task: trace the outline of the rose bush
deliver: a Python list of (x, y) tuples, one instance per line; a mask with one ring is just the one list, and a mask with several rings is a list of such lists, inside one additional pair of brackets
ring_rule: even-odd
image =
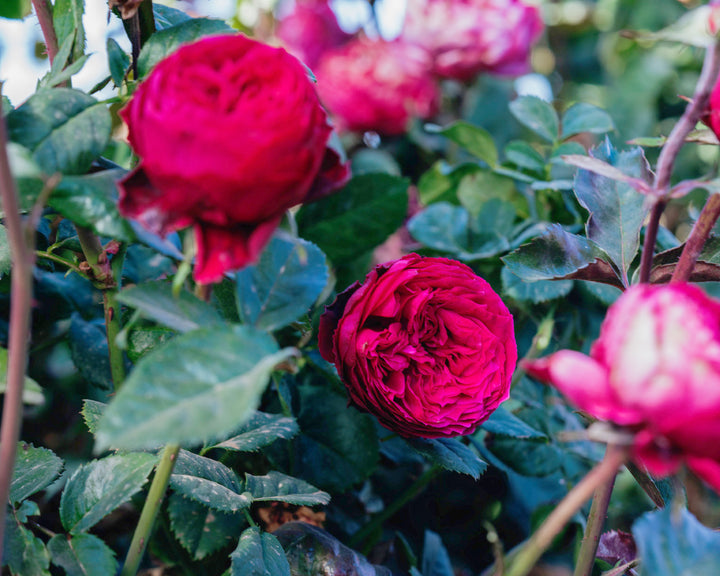
[(159, 234), (192, 225), (198, 245), (194, 279), (204, 283), (220, 281), (224, 272), (254, 262), (289, 207), (332, 191), (349, 179), (349, 168), (341, 163), (338, 154), (326, 145), (332, 129), (303, 66), (283, 49), (273, 48), (240, 35), (212, 36), (183, 47), (159, 63), (141, 84), (121, 114), (127, 125), (129, 142), (142, 161), (120, 184), (120, 209), (124, 215), (137, 219), (147, 228)]
[(384, 426), (406, 437), (451, 437), (472, 432), (508, 397), (511, 378), (517, 359), (512, 316), (500, 298), (485, 281), (464, 264), (444, 258), (426, 258), (411, 254), (398, 260), (378, 266), (367, 275), (363, 284), (355, 284), (339, 295), (321, 318), (319, 340), (321, 354), (327, 360), (334, 363), (354, 405), (375, 415)]
[(426, 53), (419, 47), (398, 42), (374, 41), (364, 38), (359, 38), (341, 47), (326, 53), (316, 69), (320, 97), (335, 119), (339, 129), (349, 131), (375, 131), (387, 135), (397, 135), (406, 132), (408, 121), (413, 117), (428, 118), (437, 112), (440, 99), (439, 90), (430, 74), (430, 62)]
[(432, 55), (435, 73), (440, 76), (465, 81), (469, 80), (481, 72), (509, 75), (518, 75), (527, 71), (530, 49), (543, 31), (543, 24), (538, 7), (528, 5), (520, 0), (409, 0), (401, 40), (421, 46)]
[(521, 363), (530, 374), (555, 386), (577, 406), (596, 417), (627, 427), (635, 433), (634, 454), (652, 473), (663, 476), (676, 471), (683, 461), (702, 478), (720, 491), (720, 379), (720, 302), (707, 296), (699, 287), (688, 284), (652, 285), (643, 284), (630, 287), (609, 310), (589, 357), (579, 352), (564, 350), (541, 359)]
[(298, 0), (291, 11), (279, 20), (276, 31), (277, 36), (288, 50), (311, 68), (315, 67), (323, 54), (327, 51), (340, 46), (350, 40), (352, 36), (343, 31), (338, 24), (337, 19), (327, 0)]

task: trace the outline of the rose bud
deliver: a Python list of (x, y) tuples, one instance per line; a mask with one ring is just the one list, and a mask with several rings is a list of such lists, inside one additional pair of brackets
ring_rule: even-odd
[(412, 117), (427, 118), (436, 113), (439, 106), (440, 94), (437, 86), (429, 74), (431, 64), (425, 51), (417, 47), (398, 42), (372, 41), (366, 38), (360, 38), (325, 54), (315, 71), (318, 81), (317, 89), (323, 102), (334, 117), (340, 130), (361, 132), (374, 131), (386, 135), (399, 135), (406, 131), (408, 123)]
[(624, 427), (634, 434), (633, 455), (651, 473), (662, 476), (675, 472), (683, 461), (696, 473), (720, 491), (720, 343), (720, 302), (707, 296), (699, 287), (688, 284), (653, 285), (641, 284), (629, 288), (610, 308), (602, 325), (599, 339), (593, 344), (589, 356), (578, 352), (564, 350), (541, 359), (522, 363), (522, 367), (537, 378), (550, 383), (564, 393), (574, 405), (596, 417)]
[(327, 307), (320, 321), (319, 344), (322, 356), (335, 365), (353, 403), (360, 409), (375, 415), (383, 426), (405, 437), (440, 438), (472, 433), (508, 397), (511, 379), (517, 359), (512, 316), (500, 298), (487, 283), (464, 264), (444, 258), (431, 258), (410, 254), (400, 259), (378, 266), (367, 275), (362, 285), (356, 283), (338, 296), (334, 303)]
[(405, 23), (401, 38), (404, 42), (417, 44), (430, 52), (434, 61), (434, 71), (438, 76), (465, 81), (470, 80), (483, 71), (503, 75), (518, 75), (527, 72), (530, 50), (543, 31), (543, 24), (538, 7), (528, 5), (519, 0), (408, 0)]
[(340, 46), (350, 40), (352, 36), (343, 31), (338, 24), (337, 19), (327, 0), (297, 0), (291, 13), (280, 18), (276, 30), (276, 34), (290, 53), (296, 56), (312, 69), (316, 66), (320, 58), (326, 51)]
[(128, 127), (130, 144), (141, 160), (139, 166), (119, 182), (121, 213), (137, 220), (147, 229), (160, 234), (193, 225), (198, 249), (194, 277), (200, 283), (218, 282), (226, 271), (237, 269), (255, 261), (288, 208), (332, 191), (346, 182), (350, 172), (327, 142), (332, 129), (302, 64), (284, 50), (267, 46), (241, 35), (212, 36), (184, 46), (160, 62), (138, 88), (126, 107), (120, 112)]

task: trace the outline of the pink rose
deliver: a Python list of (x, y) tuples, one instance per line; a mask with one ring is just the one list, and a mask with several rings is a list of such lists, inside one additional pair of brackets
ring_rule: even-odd
[(321, 56), (327, 51), (342, 45), (353, 37), (339, 27), (336, 17), (329, 5), (327, 0), (297, 0), (292, 12), (281, 18), (277, 24), (276, 34), (290, 52), (301, 60), (312, 69), (316, 66)]
[(511, 378), (517, 359), (512, 316), (490, 285), (464, 264), (444, 258), (426, 258), (411, 254), (398, 260), (378, 266), (368, 274), (362, 286), (356, 283), (338, 296), (321, 317), (319, 335), (320, 352), (326, 360), (333, 362), (355, 405), (375, 415), (382, 425), (405, 437), (451, 437), (472, 432), (508, 397)]
[(435, 114), (439, 106), (440, 94), (437, 86), (429, 74), (430, 62), (425, 51), (417, 47), (398, 42), (374, 41), (360, 37), (342, 47), (327, 53), (321, 60), (315, 72), (318, 80), (317, 89), (323, 102), (336, 120), (339, 129), (350, 131), (375, 131), (387, 135), (397, 135), (406, 132), (408, 121), (413, 117), (427, 118)]
[[(702, 119), (704, 123), (708, 125), (715, 134), (718, 139), (720, 139), (720, 80), (719, 78), (711, 93), (709, 99), (708, 107), (703, 118)], [(720, 12), (720, 7), (716, 9)]]
[(193, 225), (198, 251), (193, 277), (200, 283), (218, 282), (226, 271), (243, 267), (257, 258), (288, 208), (331, 191), (348, 180), (349, 170), (327, 145), (331, 131), (324, 111), (301, 63), (282, 49), (267, 46), (241, 35), (212, 36), (184, 46), (159, 63), (141, 84), (121, 114), (128, 126), (130, 143), (142, 162), (120, 182), (120, 211), (126, 216), (137, 219), (147, 228), (160, 234)]
[(571, 402), (594, 416), (626, 427), (635, 434), (634, 455), (652, 473), (663, 476), (676, 471), (683, 460), (701, 477), (720, 491), (720, 344), (720, 302), (709, 297), (698, 287), (688, 284), (653, 285), (641, 284), (629, 288), (610, 309), (603, 323), (599, 339), (594, 343), (589, 356), (577, 352), (564, 350), (538, 360), (521, 363), (532, 376), (551, 383), (568, 397)]
[(408, 0), (405, 23), (401, 38), (405, 43), (413, 43), (423, 47), (433, 55), (435, 73), (440, 76), (465, 81), (470, 80), (482, 71), (505, 75), (518, 75), (526, 72), (531, 48), (543, 31), (543, 24), (538, 8), (524, 4), (521, 0)]

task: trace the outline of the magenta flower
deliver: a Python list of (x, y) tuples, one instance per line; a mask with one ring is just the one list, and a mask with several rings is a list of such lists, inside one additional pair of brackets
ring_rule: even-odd
[(411, 117), (428, 118), (436, 113), (440, 99), (439, 89), (430, 74), (431, 63), (426, 52), (419, 47), (398, 42), (373, 41), (366, 38), (360, 38), (325, 54), (315, 71), (318, 80), (317, 89), (322, 101), (333, 116), (340, 130), (364, 132), (374, 131), (387, 135), (404, 134)]
[(320, 321), (319, 343), (322, 356), (335, 365), (353, 403), (358, 407), (376, 416), (382, 425), (405, 437), (451, 437), (472, 432), (508, 397), (511, 378), (517, 359), (512, 316), (500, 298), (485, 281), (464, 264), (444, 258), (426, 258), (411, 254), (398, 260), (378, 266), (367, 275), (363, 284), (355, 284), (339, 295), (333, 304), (327, 307)]
[(438, 76), (466, 81), (483, 72), (505, 75), (517, 75), (527, 72), (530, 50), (541, 34), (544, 27), (538, 8), (524, 3), (520, 0), (408, 0), (405, 24), (401, 37), (404, 42), (416, 44), (428, 50), (434, 61), (434, 71)]
[(609, 310), (598, 340), (594, 343), (589, 356), (578, 352), (563, 350), (542, 359), (521, 363), (528, 373), (553, 385), (566, 395), (572, 403), (595, 417), (615, 423), (634, 433), (633, 456), (652, 473), (661, 476), (675, 472), (683, 462), (716, 489), (720, 490), (720, 347), (720, 302), (707, 296), (699, 287), (688, 284), (652, 285), (642, 284), (629, 288)]

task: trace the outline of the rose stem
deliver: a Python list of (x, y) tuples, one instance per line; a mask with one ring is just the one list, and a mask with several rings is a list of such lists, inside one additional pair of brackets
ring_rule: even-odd
[(103, 301), (105, 314), (106, 328), (111, 374), (116, 393), (125, 381), (125, 362), (123, 352), (117, 344), (117, 337), (122, 329), (120, 318), (120, 307), (117, 302), (116, 297), (121, 286), (122, 276), (122, 269), (128, 244), (122, 243), (113, 258), (111, 264), (112, 277), (115, 281), (114, 286), (103, 290)]
[(602, 483), (595, 491), (591, 507), (576, 564), (573, 576), (591, 576), (599, 542), (603, 526), (607, 517), (607, 512), (616, 477), (614, 474), (610, 479)]
[[(28, 245), (28, 241), (20, 215), (15, 184), (11, 173), (7, 149), (7, 138), (4, 118), (0, 118), (0, 200), (3, 207), (5, 224), (12, 255), (10, 326), (8, 344), (8, 358), (5, 395), (0, 430), (0, 544), (4, 541), (5, 518), (11, 482), (22, 421), (22, 394), (27, 363), (32, 301), (32, 278), (35, 256), (33, 247)], [(2, 546), (0, 546), (0, 565), (2, 565)], [(2, 83), (0, 83), (0, 98), (2, 95)]]
[(383, 525), (383, 523), (394, 515), (404, 506), (418, 495), (422, 490), (428, 484), (440, 473), (441, 469), (439, 466), (433, 466), (416, 479), (412, 485), (406, 490), (393, 502), (383, 510), (373, 517), (371, 521), (354, 533), (349, 542), (350, 548), (355, 548), (358, 546)]
[(688, 282), (698, 258), (716, 222), (720, 216), (720, 194), (715, 193), (711, 193), (698, 219), (695, 223), (682, 251), (680, 258), (672, 275), (671, 282)]
[(626, 459), (626, 449), (612, 445), (608, 445), (604, 459), (583, 478), (563, 499), (533, 535), (520, 547), (506, 571), (504, 576), (523, 576), (527, 575), (541, 556), (552, 543), (554, 538), (564, 527), (574, 514), (578, 511), (597, 489), (616, 475), (618, 468)]
[(164, 449), (160, 462), (157, 467), (144, 505), (129, 548), (120, 576), (135, 576), (143, 556), (163, 499), (169, 483), (177, 458), (180, 448), (178, 444), (168, 444)]
[(660, 153), (656, 169), (656, 175), (650, 197), (656, 198), (646, 230), (642, 254), (639, 278), (640, 282), (648, 282), (650, 274), (660, 218), (667, 204), (667, 196), (669, 189), (670, 179), (677, 156), (684, 143), (687, 136), (695, 127), (707, 108), (710, 95), (717, 80), (720, 69), (720, 43), (715, 40), (706, 52), (701, 73), (692, 99), (678, 122), (673, 128), (667, 140)]
[(45, 41), (47, 53), (50, 64), (52, 64), (55, 57), (58, 51), (58, 43), (56, 34), (53, 23), (53, 7), (49, 0), (32, 0), (32, 4), (34, 9)]

